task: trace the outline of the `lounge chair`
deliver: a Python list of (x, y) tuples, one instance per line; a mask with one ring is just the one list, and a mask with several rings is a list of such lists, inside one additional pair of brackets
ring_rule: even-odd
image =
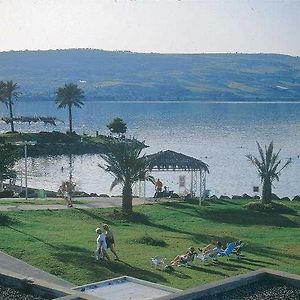
[(218, 256), (225, 257), (223, 256), (227, 257), (231, 256), (234, 252), (234, 251), (236, 248), (236, 244), (234, 242), (230, 242), (229, 244), (228, 242), (226, 249), (217, 254)]
[(151, 257), (152, 268), (153, 266), (156, 270), (159, 266), (159, 268), (164, 269), (166, 265), (165, 262), (166, 258), (164, 258), (160, 256), (156, 256), (152, 258)]
[(217, 259), (217, 255), (221, 252), (223, 252), (222, 248), (216, 247), (213, 248), (207, 251), (205, 251), (196, 257), (198, 259), (202, 261), (203, 262), (215, 262)]
[(186, 266), (186, 267), (191, 265), (196, 257), (199, 255), (196, 252), (191, 255), (187, 255), (186, 258), (183, 258), (180, 263), (179, 266)]
[(247, 243), (241, 242), (237, 243), (236, 242), (236, 246), (234, 250), (233, 249), (233, 254), (235, 254), (238, 260), (239, 259), (241, 258), (241, 253), (246, 244)]

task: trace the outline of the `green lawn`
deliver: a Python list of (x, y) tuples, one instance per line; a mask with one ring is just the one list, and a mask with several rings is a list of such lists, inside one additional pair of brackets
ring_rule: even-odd
[[(196, 205), (183, 203), (165, 203), (135, 207), (137, 214), (135, 221), (114, 220), (111, 216), (114, 209), (97, 209), (91, 210), (73, 209), (61, 211), (29, 211), (2, 213), (10, 217), (10, 221), (5, 223), (3, 216), (0, 228), (0, 249), (31, 264), (78, 285), (110, 278), (122, 275), (128, 275), (183, 289), (264, 267), (300, 274), (300, 233), (299, 229), (300, 221), (299, 213), (300, 209), (300, 203), (287, 203), (293, 210), (289, 214), (263, 213), (248, 211), (242, 207), (247, 201), (228, 200), (215, 202), (208, 206), (200, 207)], [(197, 261), (190, 268), (180, 267), (173, 273), (151, 269), (150, 258), (156, 255), (162, 255), (169, 261), (177, 254), (183, 252), (190, 246), (201, 247), (207, 244), (219, 240), (225, 242), (239, 239), (246, 241), (247, 245), (244, 253), (245, 257), (241, 260), (221, 258), (216, 265), (210, 266)], [(95, 262), (93, 255), (96, 237), (95, 228), (105, 222), (110, 224), (115, 233), (117, 243), (116, 247), (122, 261), (102, 262)], [(148, 235), (167, 244), (163, 247), (141, 244), (134, 241)]]

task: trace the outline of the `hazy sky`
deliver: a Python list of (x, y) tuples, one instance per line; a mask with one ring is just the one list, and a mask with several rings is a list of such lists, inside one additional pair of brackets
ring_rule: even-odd
[(187, 53), (218, 52), (253, 52), (282, 53), (294, 55), (300, 55), (300, 0), (200, 0), (49, 0), (0, 0), (0, 50), (83, 48), (96, 48), (108, 50), (129, 50), (139, 52), (183, 52)]

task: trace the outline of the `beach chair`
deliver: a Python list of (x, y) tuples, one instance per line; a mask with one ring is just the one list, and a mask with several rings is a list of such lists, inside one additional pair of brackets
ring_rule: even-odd
[(229, 242), (225, 250), (220, 252), (220, 253), (217, 254), (217, 256), (224, 257), (228, 257), (232, 255), (236, 247), (236, 244), (234, 242), (230, 242), (230, 244)]
[(198, 255), (196, 252), (191, 255), (187, 255), (181, 259), (181, 262), (180, 260), (179, 266), (183, 266), (187, 267), (191, 265), (192, 265), (192, 264), (194, 260)]
[(152, 268), (153, 266), (156, 270), (157, 268), (164, 269), (166, 265), (165, 262), (166, 258), (164, 258), (160, 256), (156, 256), (152, 258), (151, 259)]
[(233, 249), (233, 254), (235, 254), (237, 259), (240, 259), (241, 257), (242, 250), (243, 250), (246, 244), (247, 243), (241, 242), (240, 244), (236, 244), (236, 246), (234, 250)]
[(200, 254), (199, 256), (198, 254), (196, 258), (205, 263), (212, 263), (217, 261), (217, 256), (220, 252), (224, 252), (220, 249), (222, 248), (215, 247), (210, 250)]

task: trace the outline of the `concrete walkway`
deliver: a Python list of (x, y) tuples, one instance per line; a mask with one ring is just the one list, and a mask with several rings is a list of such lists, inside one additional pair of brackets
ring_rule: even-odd
[(24, 262), (5, 253), (0, 251), (0, 268), (16, 273), (17, 273), (29, 279), (29, 278), (34, 280), (36, 279), (55, 284), (65, 288), (71, 288), (75, 286), (69, 282), (55, 276), (51, 274), (34, 267)]
[[(74, 204), (75, 208), (87, 209), (98, 208), (121, 207), (122, 203), (122, 199), (119, 197), (88, 197), (84, 198), (75, 198), (74, 200), (82, 202), (87, 202), (82, 204)], [(19, 204), (19, 205), (12, 203), (11, 205), (7, 204), (7, 205), (0, 205), (0, 211), (14, 211), (37, 210), (55, 210), (70, 209), (66, 205), (58, 204), (46, 204), (40, 205), (30, 204)], [(155, 200), (152, 198), (133, 198), (133, 205), (139, 205), (152, 202)], [(13, 201), (20, 200), (27, 201), (24, 199), (15, 198), (17, 199), (11, 199), (5, 201)]]

